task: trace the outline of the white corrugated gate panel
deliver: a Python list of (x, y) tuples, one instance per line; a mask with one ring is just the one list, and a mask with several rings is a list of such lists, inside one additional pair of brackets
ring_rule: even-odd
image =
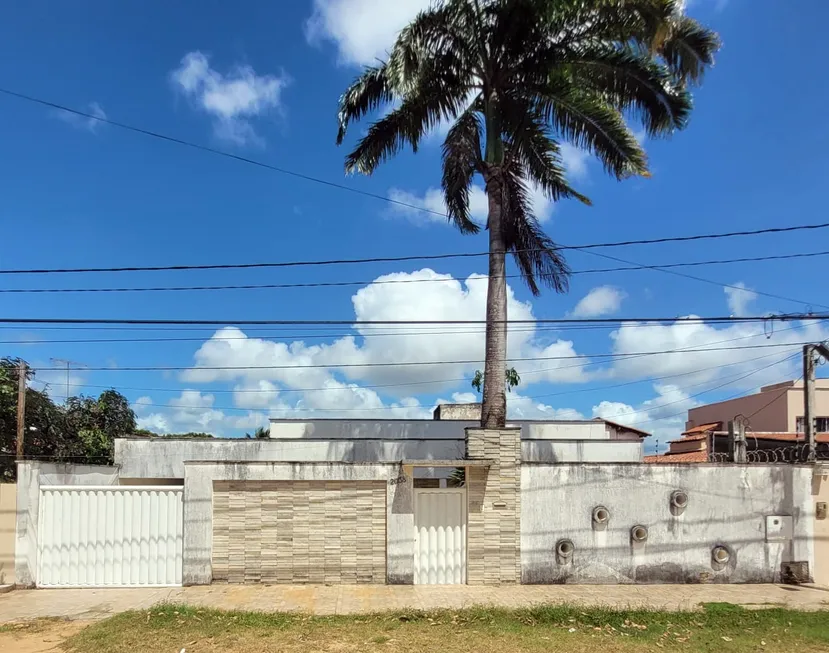
[(182, 583), (183, 513), (183, 489), (179, 487), (156, 486), (43, 486), (40, 493), (38, 559), (38, 587), (176, 586)]
[(466, 580), (466, 500), (466, 491), (463, 487), (451, 489), (415, 489), (415, 551), (414, 584), (464, 584)]

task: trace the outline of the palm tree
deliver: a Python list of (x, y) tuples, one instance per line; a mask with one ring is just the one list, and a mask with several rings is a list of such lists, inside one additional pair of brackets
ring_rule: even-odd
[(372, 173), (380, 164), (408, 145), (416, 152), (422, 138), (440, 122), (452, 122), (443, 145), (443, 189), (448, 219), (465, 235), (480, 231), (469, 212), (469, 191), (475, 175), (483, 177), (488, 200), (489, 270), (482, 427), (503, 427), (506, 417), (505, 385), (507, 317), (505, 254), (510, 252), (532, 294), (537, 295), (541, 284), (565, 293), (570, 270), (555, 243), (540, 228), (528, 196), (532, 184), (553, 201), (571, 197), (589, 205), (589, 199), (572, 188), (567, 181), (559, 143), (564, 140), (591, 153), (602, 162), (606, 171), (618, 179), (648, 174), (647, 157), (625, 119), (640, 121), (650, 137), (666, 136), (686, 125), (693, 105), (689, 86), (699, 82), (720, 44), (717, 35), (683, 13), (681, 0), (442, 0), (420, 14), (401, 31), (385, 62), (365, 70), (342, 95), (339, 105), (339, 145), (351, 123), (391, 105), (396, 107), (374, 123), (346, 159), (346, 172)]

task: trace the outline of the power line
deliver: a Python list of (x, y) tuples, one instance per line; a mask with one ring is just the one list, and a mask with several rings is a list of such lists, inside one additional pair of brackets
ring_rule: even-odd
[[(796, 352), (774, 362), (769, 365), (758, 368), (736, 379), (695, 394), (689, 395), (679, 400), (663, 404), (656, 405), (650, 409), (624, 414), (626, 415), (649, 412), (655, 409), (683, 402), (734, 384), (758, 373), (784, 363), (792, 359), (799, 354)], [(656, 422), (680, 416), (687, 413), (687, 411), (681, 411), (681, 412), (671, 415), (643, 421), (631, 422), (627, 423), (628, 426), (634, 426)], [(743, 396), (745, 392), (740, 392), (724, 400), (725, 401), (738, 397)]]
[[(243, 341), (270, 336), (283, 340), (300, 340), (330, 338), (340, 338), (348, 336), (356, 336), (364, 339), (384, 337), (403, 337), (477, 335), (482, 335), (486, 332), (484, 328), (476, 329), (425, 329), (413, 331), (363, 332), (355, 334), (350, 331), (344, 331), (336, 333), (287, 333), (245, 334), (241, 336), (226, 336), (216, 337), (215, 333), (209, 337), (152, 337), (130, 338), (96, 338), (0, 340), (0, 344), (37, 345), (54, 344), (93, 344), (126, 343), (169, 342)], [(549, 326), (542, 325), (537, 328), (529, 325), (510, 329), (510, 333), (565, 333), (569, 331), (587, 331), (618, 328), (617, 323), (600, 325)], [(653, 325), (645, 323), (625, 324), (625, 328), (649, 328)], [(783, 332), (799, 328), (795, 326), (777, 330)], [(769, 334), (760, 333), (753, 337)], [(21, 327), (5, 327), (9, 328), (23, 328)]]
[[(359, 189), (284, 168), (215, 148), (203, 145), (165, 134), (114, 120), (9, 89), (0, 87), (0, 93), (46, 107), (62, 111), (136, 133), (227, 158), (293, 177), (423, 212), (449, 218), (445, 213)], [(562, 249), (621, 246), (671, 242), (683, 242), (713, 238), (721, 238), (796, 231), (803, 229), (819, 229), (829, 227), (829, 223), (824, 224), (777, 228), (747, 231), (739, 231), (714, 235), (700, 235), (643, 240), (633, 240), (614, 243), (564, 247)], [(55, 272), (71, 272), (75, 270), (55, 270)], [(0, 271), (0, 273), (19, 273), (14, 271)], [(132, 269), (123, 267), (123, 272)], [(117, 269), (100, 271), (122, 271)], [(170, 269), (181, 269), (177, 267)]]
[[(180, 371), (189, 370), (212, 371), (235, 370), (282, 370), (364, 368), (439, 365), (467, 365), (484, 363), (484, 359), (474, 359), (470, 360), (424, 361), (407, 361), (364, 363), (336, 363), (301, 365), (227, 366), (165, 366), (84, 368), (90, 371), (124, 372), (133, 371)], [(555, 360), (569, 360), (589, 358), (602, 358), (612, 360), (633, 357), (672, 354), (679, 350), (658, 350), (660, 351), (634, 352), (619, 354), (578, 354), (567, 356), (508, 358), (507, 363)], [(685, 349), (682, 353), (692, 353), (714, 351), (728, 351), (748, 349), (776, 348), (807, 344), (803, 343), (786, 343), (729, 347), (716, 347)], [(65, 371), (66, 368), (53, 368), (37, 367), (35, 371)]]
[[(396, 284), (429, 283), (460, 283), (461, 279), (449, 278), (368, 280), (290, 283), (180, 286), (121, 287), (99, 288), (36, 288), (0, 289), (0, 294), (85, 293), (169, 292), (280, 289), (298, 289)], [(623, 267), (579, 270), (571, 271), (571, 275), (664, 269), (722, 264), (806, 258), (829, 255), (829, 251), (715, 260), (671, 263), (662, 265), (633, 265)], [(473, 281), (488, 281), (488, 277), (482, 276), (463, 280), (467, 285)], [(522, 278), (521, 274), (506, 275), (507, 279)]]
[[(142, 402), (141, 406), (162, 409), (209, 410), (229, 410), (250, 412), (260, 410), (266, 410), (272, 415), (276, 413), (328, 413), (358, 412), (365, 413), (384, 411), (398, 411), (413, 408), (429, 409), (428, 405), (419, 405), (415, 407), (398, 405), (355, 408), (315, 408), (293, 407), (267, 407), (263, 408), (215, 405), (205, 406), (196, 406), (185, 404)], [(659, 408), (681, 402), (732, 384), (768, 368), (778, 365), (792, 358), (795, 354), (784, 357), (767, 366), (752, 371), (747, 374), (735, 374), (726, 376), (730, 381), (676, 401), (658, 405)], [(637, 382), (648, 382), (666, 378), (672, 378), (689, 375), (716, 368), (711, 367), (700, 370), (639, 381)], [(552, 396), (546, 393), (537, 395), (521, 395), (526, 399), (537, 399)], [(708, 384), (712, 381), (702, 381), (685, 387), (692, 388)], [(614, 386), (607, 386), (595, 388), (595, 390), (604, 390), (630, 384), (621, 384)], [(772, 354), (742, 362), (750, 362), (768, 358), (777, 354)], [(341, 392), (352, 390), (349, 386), (332, 390)], [(62, 395), (49, 395), (54, 399), (65, 399), (70, 398)], [(646, 409), (625, 414), (627, 415), (650, 412)], [(564, 392), (557, 395), (569, 394)]]
[[(259, 262), (253, 263), (144, 266), (63, 268), (0, 269), (1, 275), (42, 274), (143, 272), (198, 270), (214, 270), (327, 266), (331, 265), (402, 262), (484, 257), (488, 256), (490, 252), (474, 252), (472, 253), (456, 253), (343, 259)], [(728, 238), (733, 237), (829, 228), (829, 223), (822, 223), (789, 227), (771, 228), (749, 231), (703, 234), (698, 235), (575, 245), (558, 245), (555, 249), (584, 251), (593, 249), (635, 245), (657, 244), (671, 242), (685, 242), (694, 240)], [(750, 257), (744, 260), (773, 260), (777, 258), (797, 258), (807, 256), (825, 255), (826, 251), (807, 255), (790, 255), (778, 257)], [(662, 266), (648, 266), (626, 262), (634, 269), (668, 267), (673, 264)], [(702, 265), (711, 263), (701, 262), (685, 265)], [(581, 273), (603, 272), (604, 270), (592, 270)], [(617, 271), (615, 268), (605, 271)], [(725, 262), (742, 262), (726, 260)]]
[[(279, 325), (288, 326), (311, 325), (333, 325), (358, 327), (366, 325), (454, 325), (487, 324), (487, 320), (244, 320), (236, 319), (220, 320), (164, 319), (66, 318), (10, 318), (0, 318), (0, 323), (7, 324), (104, 324), (127, 325), (183, 325), (226, 326), (235, 324), (252, 325)], [(505, 321), (510, 325), (519, 324), (620, 324), (630, 322), (648, 322), (653, 324), (676, 323), (723, 323), (819, 320), (829, 319), (829, 314), (792, 313), (790, 314), (772, 314), (765, 316), (720, 316), (702, 317), (696, 316), (674, 317), (631, 317), (609, 318), (547, 318), (512, 320)]]
[[(466, 377), (446, 379), (437, 379), (426, 381), (415, 381), (399, 383), (367, 385), (361, 385), (360, 388), (369, 389), (376, 389), (417, 385), (446, 384), (467, 381)], [(639, 381), (628, 382), (609, 386), (602, 386), (606, 388), (621, 387), (645, 381), (655, 381), (682, 375), (699, 373), (722, 367), (721, 363), (715, 366), (687, 373), (657, 377), (652, 377)], [(563, 370), (575, 367), (585, 367), (607, 362), (603, 360), (583, 363), (571, 366), (560, 366), (552, 368), (544, 368), (523, 372), (524, 376), (534, 374)], [(272, 390), (242, 388), (230, 390), (224, 389), (210, 389), (211, 394), (226, 393), (243, 394), (272, 392)], [(129, 387), (121, 386), (123, 390), (146, 392), (182, 392), (183, 388), (157, 388)], [(765, 336), (765, 333), (759, 333), (706, 343), (709, 345), (724, 344)], [(331, 387), (317, 387), (313, 388), (278, 388), (279, 393), (292, 393), (320, 391), (329, 391)], [(693, 353), (695, 345), (665, 351), (665, 353)], [(540, 396), (545, 397), (593, 391), (590, 389), (580, 389), (561, 393), (548, 393)], [(104, 385), (82, 384), (84, 388), (110, 389), (113, 385)], [(627, 361), (642, 357), (642, 355), (631, 355), (623, 360)], [(32, 381), (48, 386), (48, 383), (37, 378)], [(791, 331), (798, 327), (788, 327), (777, 332)], [(767, 355), (744, 362), (750, 362), (769, 357)]]
[(592, 251), (587, 251), (588, 254), (611, 260), (636, 266), (643, 269), (650, 269), (663, 272), (677, 276), (721, 287), (735, 289), (744, 292), (750, 292), (772, 298), (800, 304), (806, 306), (813, 304), (825, 308), (829, 308), (829, 305), (825, 305), (814, 302), (807, 302), (789, 297), (774, 294), (720, 282), (713, 280), (668, 269), (671, 266), (649, 265), (640, 264), (630, 260), (617, 257)]

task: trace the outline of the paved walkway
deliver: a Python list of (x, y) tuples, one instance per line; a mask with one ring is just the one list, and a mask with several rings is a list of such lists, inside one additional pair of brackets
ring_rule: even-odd
[(74, 589), (18, 590), (0, 596), (0, 623), (44, 617), (90, 620), (103, 618), (122, 611), (148, 608), (161, 602), (174, 602), (216, 608), (261, 611), (296, 611), (319, 614), (354, 614), (386, 610), (458, 608), (480, 605), (515, 607), (544, 603), (565, 603), (589, 606), (607, 606), (623, 608), (646, 607), (689, 611), (706, 602), (725, 602), (754, 607), (781, 605), (804, 610), (829, 609), (829, 588), (813, 586), (753, 585), (626, 585), (609, 586), (567, 585), (499, 587), (461, 586), (320, 586), (213, 585), (181, 588), (147, 589)]

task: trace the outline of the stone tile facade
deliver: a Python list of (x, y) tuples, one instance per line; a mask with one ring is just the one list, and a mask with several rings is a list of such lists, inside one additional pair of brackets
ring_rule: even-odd
[(467, 571), (467, 582), (471, 585), (490, 584), (494, 585), (519, 583), (521, 572), (520, 539), (520, 519), (521, 449), (520, 428), (510, 428), (490, 430), (468, 428), (466, 432), (466, 457), (472, 459), (491, 459), (494, 463), (489, 467), (469, 467), (467, 476), (468, 508), (467, 547), (468, 554)]
[(332, 583), (337, 584), (384, 583), (386, 575), (386, 483), (374, 481), (216, 481), (213, 490), (213, 537), (212, 570), (214, 580), (235, 583)]

